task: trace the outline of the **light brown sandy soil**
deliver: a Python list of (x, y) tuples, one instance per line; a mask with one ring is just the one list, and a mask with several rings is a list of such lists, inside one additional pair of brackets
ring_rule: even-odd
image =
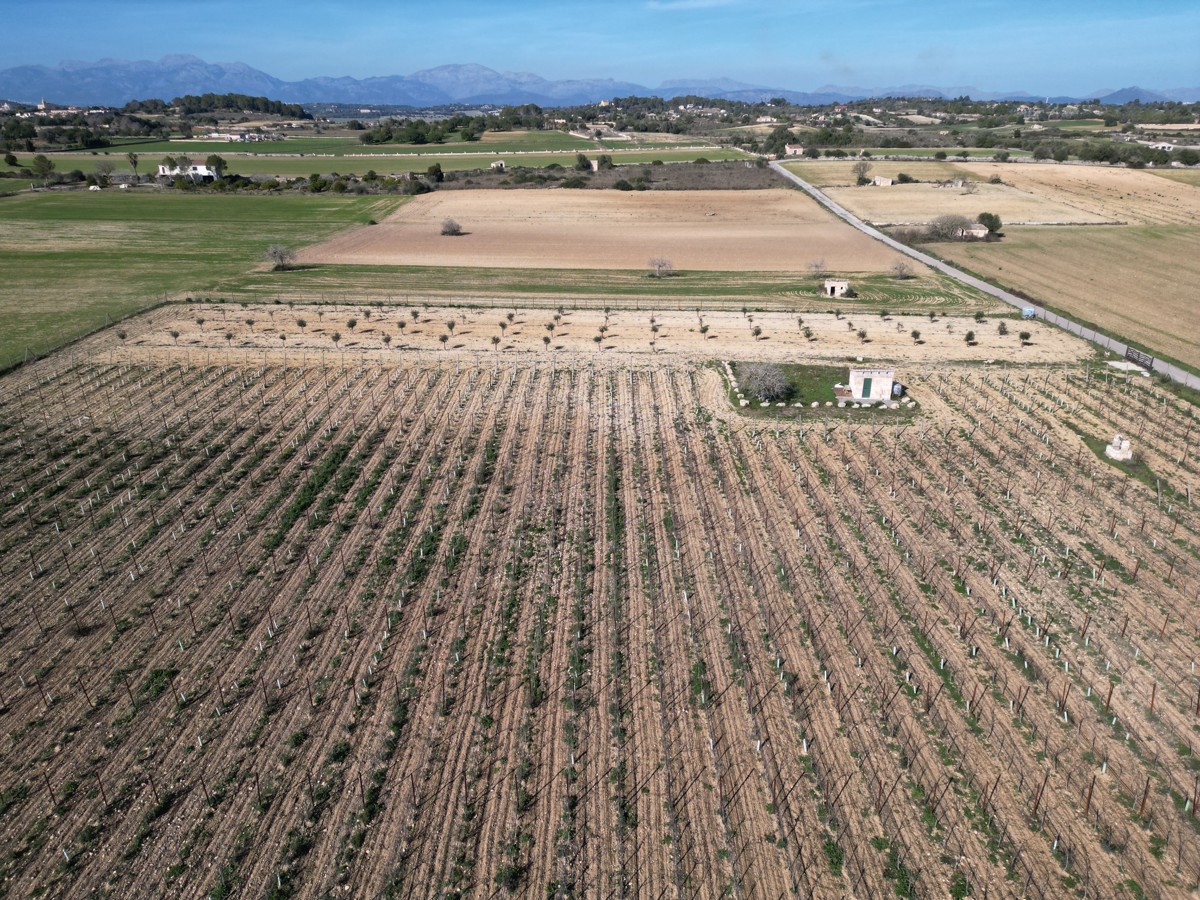
[[(568, 358), (586, 361), (636, 354), (641, 363), (746, 359), (790, 361), (863, 359), (918, 363), (950, 361), (1041, 363), (1078, 361), (1092, 355), (1089, 345), (1055, 328), (1011, 318), (990, 318), (981, 324), (968, 317), (879, 316), (814, 314), (617, 310), (566, 310), (559, 324), (554, 321), (555, 310), (514, 308), (305, 306), (252, 305), (244, 309), (228, 305), (194, 304), (164, 308), (128, 328), (126, 342), (108, 341), (122, 359), (283, 360), (305, 363), (335, 362), (341, 357), (398, 363), (414, 352), (453, 356)], [(1031, 331), (1031, 343), (1022, 347), (1018, 333)], [(966, 331), (975, 331), (976, 343), (966, 345)], [(1007, 324), (1009, 335), (998, 335), (1000, 322)], [(865, 344), (857, 335), (859, 328), (868, 331)], [(813, 328), (812, 340), (803, 335), (804, 326)], [(755, 327), (763, 329), (757, 340), (752, 332)], [(920, 345), (910, 334), (919, 329)], [(606, 325), (602, 342), (594, 341)], [(700, 334), (701, 320), (709, 331)]]
[[(804, 271), (809, 261), (822, 257), (831, 271), (886, 272), (901, 256), (823, 212), (811, 199), (796, 190), (671, 192), (477, 191), (429, 193), (415, 199), (378, 225), (365, 227), (300, 252), (300, 264), (432, 265), (537, 268), (643, 269), (651, 257), (666, 257), (679, 269), (707, 271)], [(458, 222), (466, 233), (457, 238), (440, 235), (441, 222), (448, 217)]]

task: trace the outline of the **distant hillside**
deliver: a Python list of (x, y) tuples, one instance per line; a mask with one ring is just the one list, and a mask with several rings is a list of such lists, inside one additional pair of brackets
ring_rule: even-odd
[[(188, 94), (227, 93), (267, 96), (291, 103), (337, 102), (422, 107), (450, 104), (535, 104), (554, 107), (586, 104), (622, 96), (696, 96), (756, 102), (778, 97), (799, 105), (821, 105), (877, 97), (970, 97), (981, 100), (1043, 100), (1047, 97), (1025, 91), (1005, 92), (984, 91), (972, 86), (907, 85), (869, 88), (827, 85), (810, 92), (750, 84), (721, 78), (673, 79), (654, 87), (606, 78), (551, 80), (532, 73), (499, 72), (478, 64), (445, 65), (409, 74), (361, 78), (323, 76), (287, 82), (240, 62), (211, 63), (189, 55), (173, 55), (154, 61), (101, 60), (93, 62), (70, 61), (54, 66), (21, 66), (0, 71), (0, 95), (31, 104), (42, 98), (60, 104), (119, 106), (134, 99), (169, 98)], [(1200, 88), (1153, 91), (1132, 87), (1106, 93), (1101, 102), (1120, 104), (1135, 100), (1200, 100)], [(1082, 98), (1053, 96), (1051, 102), (1072, 102)]]

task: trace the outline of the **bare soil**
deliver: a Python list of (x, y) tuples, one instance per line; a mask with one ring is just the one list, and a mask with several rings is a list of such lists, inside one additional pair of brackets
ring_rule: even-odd
[[(823, 212), (812, 200), (795, 190), (762, 191), (598, 192), (546, 191), (513, 192), (491, 191), (439, 192), (418, 197), (378, 225), (365, 227), (302, 251), (299, 263), (393, 265), (501, 266), (527, 268), (639, 269), (652, 257), (669, 258), (677, 269), (729, 271), (802, 271), (810, 259), (823, 258), (831, 270), (847, 272), (884, 272), (902, 256)], [(458, 238), (440, 235), (441, 222), (449, 217), (460, 223), (466, 233)]]

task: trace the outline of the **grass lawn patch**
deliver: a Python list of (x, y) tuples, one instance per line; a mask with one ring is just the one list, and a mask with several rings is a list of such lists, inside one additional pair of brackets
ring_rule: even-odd
[[(731, 387), (727, 392), (732, 406), (741, 414), (750, 418), (767, 419), (798, 419), (802, 416), (901, 423), (911, 422), (916, 414), (916, 409), (901, 408), (896, 410), (875, 407), (855, 409), (849, 406), (837, 408), (834, 392), (834, 384), (847, 382), (850, 366), (862, 366), (868, 363), (848, 363), (844, 365), (785, 363), (778, 364), (791, 388), (791, 393), (786, 406), (761, 407), (758, 399), (747, 396), (751, 404), (741, 408), (736, 393)], [(730, 362), (736, 377), (739, 363)], [(835, 403), (833, 407), (824, 407), (825, 402)], [(822, 404), (815, 409), (810, 406), (814, 402)], [(804, 407), (794, 407), (794, 403), (802, 403)]]
[(0, 199), (0, 266), (6, 277), (0, 287), (0, 314), (6, 326), (0, 334), (0, 367), (22, 360), (27, 349), (38, 354), (161, 300), (165, 292), (217, 290), (225, 280), (258, 267), (268, 244), (277, 243), (299, 248), (372, 218), (383, 219), (405, 200), (400, 197), (350, 197), (331, 195), (232, 195), (167, 192), (70, 191), (26, 194)]

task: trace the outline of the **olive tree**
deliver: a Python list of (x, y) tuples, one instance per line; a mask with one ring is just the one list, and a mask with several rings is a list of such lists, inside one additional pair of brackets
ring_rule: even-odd
[(960, 240), (965, 230), (970, 224), (969, 220), (963, 216), (955, 214), (944, 214), (933, 219), (928, 226), (929, 237), (933, 240)]
[(286, 246), (277, 244), (272, 244), (267, 249), (265, 253), (265, 258), (273, 264), (273, 269), (277, 271), (284, 271), (290, 268), (295, 259), (296, 254), (292, 249)]
[(739, 364), (737, 368), (738, 381), (743, 391), (752, 395), (764, 402), (784, 402), (792, 396), (794, 390), (784, 371), (779, 365), (771, 363), (751, 363)]

